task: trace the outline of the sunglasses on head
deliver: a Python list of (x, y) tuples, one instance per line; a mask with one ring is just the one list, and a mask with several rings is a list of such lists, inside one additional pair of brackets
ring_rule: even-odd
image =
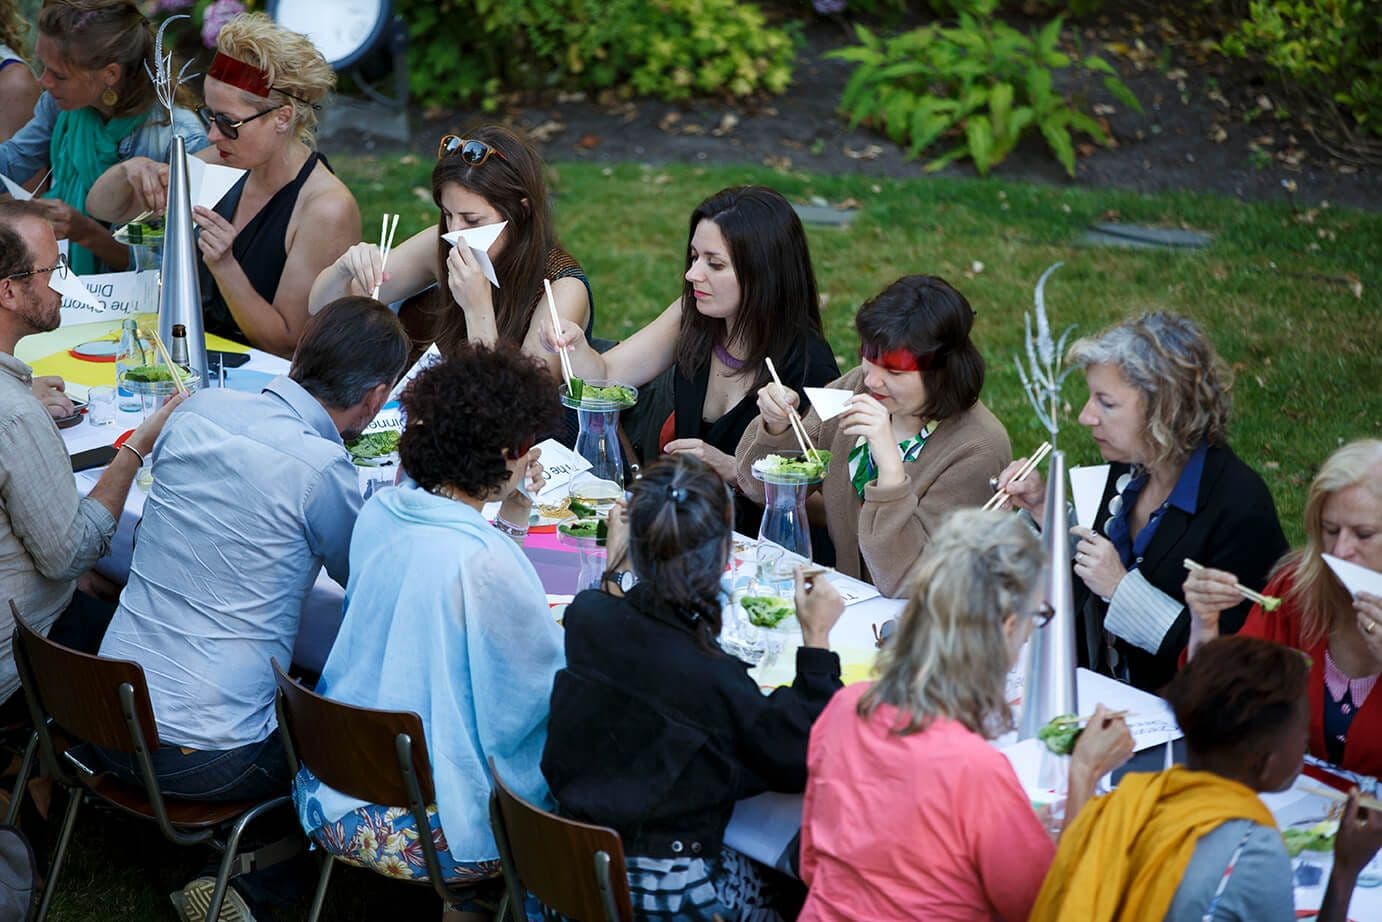
[(209, 107), (204, 106), (197, 108), (197, 113), (208, 129), (214, 125), (227, 140), (238, 140), (238, 129), (251, 122), (275, 111), (280, 107), (276, 106), (263, 110), (251, 116), (238, 120), (234, 120), (226, 114), (213, 111)]
[(471, 166), (481, 166), (493, 155), (507, 163), (507, 159), (503, 153), (483, 141), (462, 138), (456, 135), (447, 135), (441, 139), (438, 150), (438, 159), (450, 155), (459, 155), (463, 162)]

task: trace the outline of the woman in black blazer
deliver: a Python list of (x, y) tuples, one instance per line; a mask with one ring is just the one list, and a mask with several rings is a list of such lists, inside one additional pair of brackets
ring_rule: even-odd
[[(765, 695), (742, 662), (718, 648), (722, 599), (720, 578), (730, 554), (732, 505), (730, 490), (706, 463), (682, 454), (657, 460), (634, 485), (628, 511), (628, 554), (640, 582), (625, 595), (617, 593), (622, 580), (606, 574), (612, 592), (589, 590), (578, 595), (565, 613), (567, 665), (555, 678), (542, 769), (563, 816), (615, 828), (621, 835), (638, 919), (773, 919), (756, 865), (721, 844), (735, 801), (769, 790), (800, 792), (805, 786), (807, 745), (811, 726), (841, 684), (839, 657), (828, 649), (828, 633), (845, 607), (839, 594), (825, 579), (809, 583), (797, 572), (795, 602), (803, 637), (794, 684)], [(611, 533), (611, 560), (619, 560), (618, 535)]]
[[(1176, 672), (1189, 639), (1190, 617), (1183, 595), (1186, 559), (1238, 574), (1244, 585), (1261, 590), (1273, 565), (1288, 549), (1270, 492), (1259, 475), (1236, 456), (1226, 441), (1232, 375), (1196, 324), (1180, 316), (1158, 312), (1127, 320), (1072, 345), (1067, 359), (1085, 370), (1090, 396), (1080, 415), (1110, 467), (1094, 529), (1075, 528), (1076, 605), (1080, 663), (1148, 690), (1161, 689)], [(1008, 484), (1019, 460), (999, 477), (999, 489), (1010, 489), (1013, 503), (1043, 520), (1045, 488), (1039, 476)], [(1246, 601), (1222, 614), (1221, 629), (1230, 634), (1243, 624), (1251, 604)]]

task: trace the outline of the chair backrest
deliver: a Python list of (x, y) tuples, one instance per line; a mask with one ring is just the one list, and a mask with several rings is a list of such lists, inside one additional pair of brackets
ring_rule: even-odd
[(631, 922), (633, 914), (620, 834), (613, 830), (560, 817), (534, 806), (515, 794), (505, 783), (490, 760), (494, 783), (491, 810), (495, 834), (507, 876), (515, 876), (519, 883), (550, 908), (570, 918), (590, 921)]
[(120, 692), (121, 685), (129, 685), (133, 691), (132, 704), (148, 750), (153, 752), (160, 744), (143, 669), (136, 662), (106, 658), (77, 651), (57, 643), (40, 634), (24, 621), (15, 602), (9, 601), (15, 625), (13, 651), (23, 685), (36, 699), (40, 711), (69, 733), (81, 739), (111, 750), (133, 752), (135, 748), (122, 708)]
[(328, 786), (348, 796), (383, 806), (410, 807), (408, 790), (400, 765), (400, 735), (407, 736), (412, 765), (424, 805), (436, 801), (423, 725), (417, 713), (377, 710), (344, 704), (314, 693), (286, 675), (276, 660), (272, 663), (279, 692), (280, 720), (295, 759)]

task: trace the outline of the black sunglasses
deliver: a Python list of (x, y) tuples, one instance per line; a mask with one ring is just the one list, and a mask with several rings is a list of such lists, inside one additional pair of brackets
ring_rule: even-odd
[(493, 155), (507, 162), (507, 158), (497, 149), (482, 141), (462, 138), (456, 135), (447, 135), (440, 141), (437, 158), (459, 153), (461, 160), (469, 165), (478, 167), (482, 165)]
[(56, 273), (61, 278), (66, 278), (68, 273), (68, 261), (65, 255), (59, 253), (57, 263), (52, 266), (32, 269), (27, 271), (6, 276), (6, 280), (13, 280), (22, 279), (50, 272)]
[(197, 108), (197, 113), (209, 130), (213, 124), (228, 140), (237, 140), (239, 128), (251, 122), (275, 111), (282, 107), (276, 106), (261, 111), (254, 115), (237, 121), (222, 113), (216, 112), (205, 106)]

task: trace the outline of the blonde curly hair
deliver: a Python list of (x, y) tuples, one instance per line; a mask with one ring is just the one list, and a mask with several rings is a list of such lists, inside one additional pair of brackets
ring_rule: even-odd
[(1002, 512), (964, 509), (953, 512), (936, 532), (918, 564), (896, 632), (876, 661), (877, 679), (860, 700), (857, 713), (866, 718), (881, 704), (891, 705), (899, 711), (899, 723), (892, 730), (901, 736), (924, 730), (938, 717), (949, 717), (985, 738), (994, 738), (1012, 727), (1012, 712), (1005, 693), (1010, 654), (1003, 624), (1009, 614), (1021, 615), (1038, 582), (1044, 558), (1038, 538), (1018, 518)]
[(1085, 370), (1094, 365), (1108, 365), (1118, 369), (1124, 380), (1142, 395), (1146, 416), (1146, 437), (1151, 453), (1146, 466), (1181, 465), (1203, 440), (1211, 444), (1224, 444), (1231, 407), (1232, 372), (1194, 321), (1170, 312), (1151, 312), (1117, 323), (1094, 336), (1077, 340), (1068, 350), (1067, 361)]
[(6, 45), (17, 54), (27, 57), (25, 36), (29, 29), (29, 24), (21, 15), (16, 0), (0, 0), (0, 44)]
[[(283, 28), (264, 13), (246, 13), (231, 19), (218, 33), (217, 51), (258, 68), (267, 74), (271, 89), (269, 99), (279, 105), (291, 105), (294, 111), (294, 126), (297, 138), (310, 147), (314, 147), (314, 134), (318, 119), (317, 110), (335, 85), (337, 75), (306, 36)], [(253, 104), (263, 99), (241, 90), (246, 102)]]

